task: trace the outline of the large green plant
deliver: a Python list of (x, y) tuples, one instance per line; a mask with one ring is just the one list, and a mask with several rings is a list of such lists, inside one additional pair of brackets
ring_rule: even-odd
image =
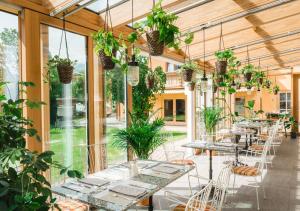
[(201, 115), (203, 119), (205, 127), (207, 133), (211, 135), (212, 134), (213, 134), (214, 129), (216, 125), (217, 125), (219, 121), (223, 119), (221, 116), (222, 112), (222, 109), (218, 107), (205, 107), (207, 108), (203, 108), (201, 112)]
[(200, 70), (199, 66), (195, 61), (190, 60), (186, 61), (183, 65), (182, 64), (178, 70), (179, 71), (177, 72), (181, 74), (187, 70), (193, 70), (195, 72), (199, 72)]
[(224, 50), (222, 52), (222, 50), (215, 52), (215, 57), (216, 57), (218, 61), (227, 61), (231, 58), (232, 58), (234, 54), (232, 50), (230, 49), (226, 49)]
[(163, 134), (162, 135), (161, 130), (164, 125), (163, 119), (156, 119), (151, 122), (150, 117), (145, 120), (136, 115), (131, 115), (131, 123), (129, 127), (124, 129), (120, 129), (114, 134), (113, 139), (113, 145), (118, 148), (125, 150), (129, 147), (135, 154), (139, 159), (148, 159), (152, 152), (158, 147), (166, 141)]
[[(80, 177), (82, 176), (80, 172), (68, 169), (52, 159), (54, 154), (52, 151), (46, 151), (42, 153), (32, 152), (25, 148), (26, 144), (26, 137), (34, 137), (38, 140), (40, 140), (32, 121), (23, 116), (23, 108), (27, 105), (30, 109), (39, 108), (42, 103), (20, 98), (16, 100), (7, 99), (5, 95), (0, 95), (0, 102), (1, 106), (0, 117), (0, 210), (24, 211), (31, 210), (48, 210), (55, 205), (55, 199), (52, 194), (50, 185), (45, 176), (46, 171), (53, 167), (60, 169), (60, 173), (63, 174), (67, 173), (71, 177)], [(28, 82), (22, 82), (19, 89), (22, 93), (25, 91), (24, 86), (33, 86), (33, 84)], [(5, 83), (1, 83), (1, 87), (5, 85)]]
[[(139, 83), (137, 86), (133, 87), (133, 114), (139, 116), (144, 119), (148, 118), (150, 113), (153, 109), (156, 97), (156, 94), (160, 94), (164, 92), (165, 88), (166, 80), (166, 75), (162, 68), (160, 67), (155, 68), (153, 72), (148, 66), (148, 60), (146, 57), (140, 56), (137, 59), (139, 64), (140, 72), (140, 78)], [(148, 88), (145, 82), (150, 73), (154, 78), (155, 82), (153, 87)]]

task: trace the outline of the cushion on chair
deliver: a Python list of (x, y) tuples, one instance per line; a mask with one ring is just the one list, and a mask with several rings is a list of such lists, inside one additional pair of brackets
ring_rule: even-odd
[[(77, 202), (72, 200), (62, 200), (64, 201), (59, 201), (57, 204), (59, 208), (63, 211), (88, 211), (88, 206), (82, 203)], [(54, 209), (57, 210), (59, 209)]]
[(193, 160), (185, 159), (181, 159), (179, 160), (172, 160), (171, 163), (173, 163), (185, 165), (194, 165), (195, 164)]
[[(174, 209), (173, 211), (185, 211), (186, 205), (184, 205), (180, 204), (182, 205), (177, 205)], [(207, 205), (205, 209), (205, 211), (215, 211), (217, 210), (209, 205)]]
[(264, 146), (262, 145), (254, 144), (248, 148), (251, 150), (258, 151), (262, 151)]
[(255, 176), (259, 174), (257, 173), (259, 173), (257, 168), (256, 167), (248, 166), (235, 166), (237, 167), (233, 167), (233, 173), (235, 174), (247, 176)]

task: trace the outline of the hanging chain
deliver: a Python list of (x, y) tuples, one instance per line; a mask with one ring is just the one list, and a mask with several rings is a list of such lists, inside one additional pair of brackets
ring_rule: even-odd
[(65, 45), (66, 49), (67, 59), (69, 59), (68, 45), (67, 41), (66, 30), (65, 21), (66, 23), (65, 18), (65, 12), (63, 15), (63, 28), (60, 41), (59, 51), (58, 56), (60, 56), (61, 50), (62, 45), (63, 37), (65, 38)]

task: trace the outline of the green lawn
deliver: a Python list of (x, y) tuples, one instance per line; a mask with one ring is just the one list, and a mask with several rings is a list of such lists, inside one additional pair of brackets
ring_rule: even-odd
[[(86, 130), (85, 126), (80, 128), (74, 128), (72, 132), (73, 142), (73, 169), (76, 169), (86, 173), (87, 169), (87, 160), (86, 135)], [(64, 133), (64, 129), (56, 128), (52, 128), (50, 132), (50, 136), (51, 144), (50, 149), (55, 152), (54, 160), (58, 161), (63, 163), (65, 155), (65, 148), (67, 147), (64, 141), (65, 134)], [(107, 144), (107, 158), (108, 164), (115, 164), (126, 160), (126, 152), (117, 149), (112, 146), (112, 140), (114, 132), (118, 129), (114, 128), (107, 128), (106, 138)], [(176, 141), (182, 139), (186, 137), (186, 133), (184, 132), (174, 131), (176, 132), (165, 132), (167, 136), (169, 141)], [(51, 179), (52, 183), (58, 182), (63, 179), (59, 174), (60, 173), (56, 169), (52, 169), (51, 174)]]

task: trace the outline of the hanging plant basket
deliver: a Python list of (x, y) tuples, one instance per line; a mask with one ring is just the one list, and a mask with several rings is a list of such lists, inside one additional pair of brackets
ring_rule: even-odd
[(223, 77), (222, 76), (218, 76), (216, 80), (217, 84), (219, 84), (223, 82)]
[(216, 93), (218, 89), (218, 86), (215, 84), (213, 84), (213, 93)]
[(250, 72), (246, 73), (245, 72), (244, 77), (246, 82), (250, 82), (252, 77), (252, 73)]
[(185, 69), (182, 73), (182, 77), (184, 82), (191, 82), (192, 80), (194, 70), (190, 69)]
[(150, 75), (148, 77), (147, 75), (146, 85), (148, 89), (150, 89), (154, 88), (155, 84), (155, 77)]
[(195, 82), (192, 82), (188, 84), (189, 91), (194, 91), (195, 87)]
[(238, 90), (241, 89), (241, 83), (238, 83), (236, 86), (236, 87)]
[[(100, 52), (99, 50), (99, 55), (102, 65), (105, 70), (110, 70), (114, 69), (115, 65), (115, 64), (112, 59), (112, 56), (108, 56), (104, 53), (105, 52), (101, 50)], [(113, 56), (116, 56), (116, 51), (114, 50), (113, 52)]]
[(164, 47), (164, 43), (159, 40), (160, 37), (159, 32), (160, 31), (151, 31), (146, 33), (147, 43), (149, 49), (150, 55), (155, 56), (159, 56), (163, 54)]
[(64, 84), (68, 84), (71, 83), (73, 74), (73, 69), (75, 68), (71, 65), (65, 64), (57, 64), (57, 69), (60, 82)]
[(263, 83), (263, 78), (259, 78), (258, 81), (259, 79), (259, 84), (262, 85)]
[(226, 74), (227, 66), (227, 61), (217, 61), (216, 64), (216, 70), (219, 75), (224, 75)]

